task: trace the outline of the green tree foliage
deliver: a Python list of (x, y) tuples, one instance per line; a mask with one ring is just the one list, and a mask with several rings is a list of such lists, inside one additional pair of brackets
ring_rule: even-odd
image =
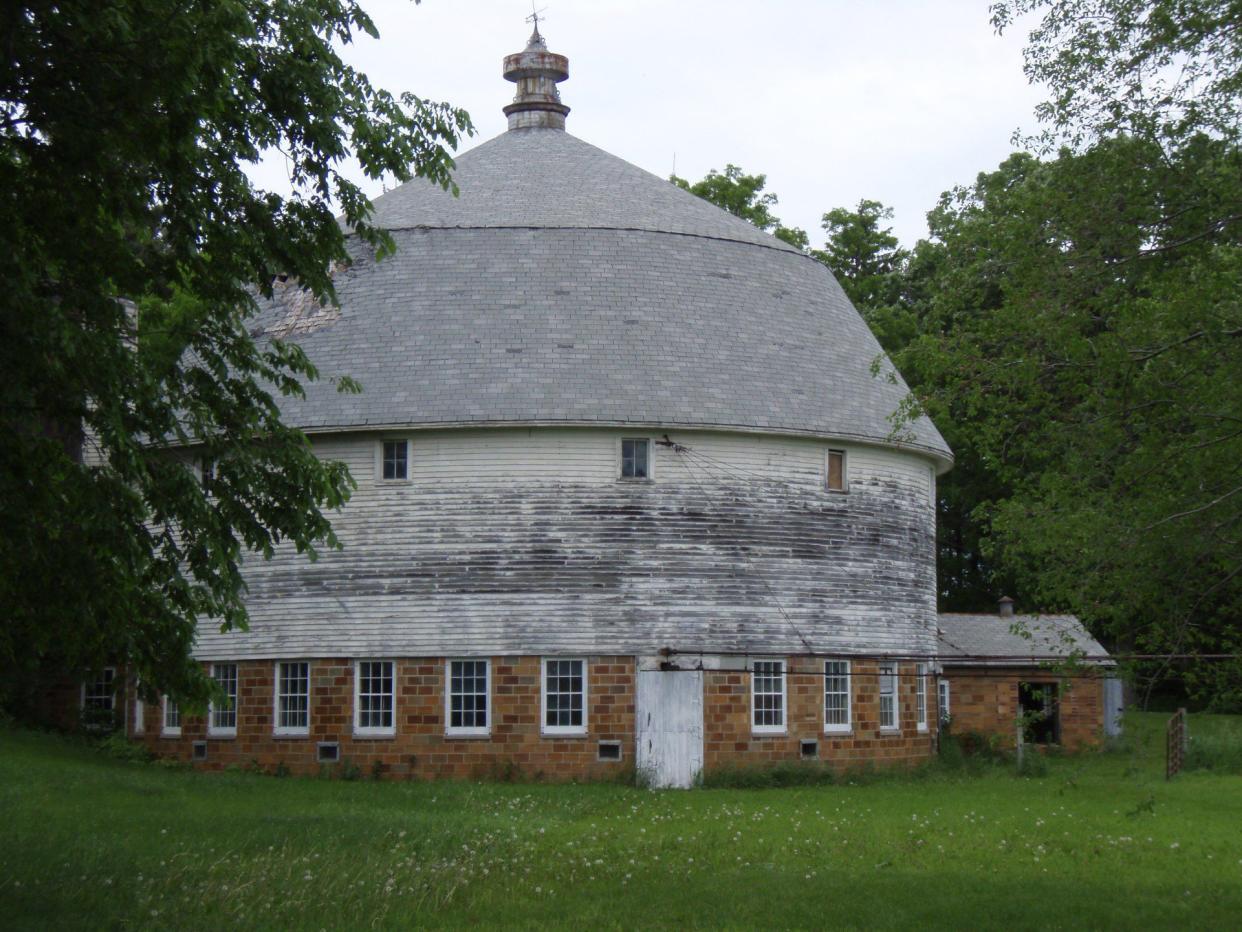
[(806, 249), (809, 239), (802, 229), (784, 227), (770, 209), (778, 203), (778, 197), (773, 192), (763, 193), (766, 182), (766, 175), (748, 175), (738, 166), (729, 163), (723, 173), (713, 169), (701, 180), (692, 184), (687, 180), (674, 175), (668, 179), (674, 184), (708, 201), (799, 249)]
[[(368, 224), (369, 202), (340, 169), (351, 152), (367, 174), (451, 185), (449, 149), (470, 126), (466, 113), (409, 95), (394, 97), (342, 61), (337, 49), (375, 26), (351, 0), (234, 0), (228, 3), (174, 4), (149, 0), (33, 0), (7, 5), (0, 17), (5, 53), (0, 72), (0, 274), (4, 282), (0, 344), (0, 606), (0, 688), (11, 702), (41, 669), (74, 676), (106, 662), (127, 661), (147, 686), (193, 701), (208, 694), (200, 669), (188, 658), (197, 619), (215, 619), (225, 627), (246, 625), (240, 564), (247, 552), (265, 556), (283, 542), (313, 557), (317, 547), (335, 545), (327, 514), (346, 500), (352, 483), (344, 465), (317, 460), (302, 433), (281, 423), (276, 398), (297, 395), (317, 371), (295, 343), (256, 340), (249, 327), (257, 295), (270, 296), (277, 276), (286, 276), (318, 300), (333, 301), (332, 268), (346, 261), (347, 230), (384, 251), (391, 242)], [(296, 193), (288, 198), (254, 188), (242, 168), (268, 152), (282, 152)], [(194, 444), (217, 464), (209, 495), (176, 448)]]
[[(1225, 101), (1237, 73), (1236, 15), (1230, 41), (1201, 36), (1204, 22), (1224, 22), (1225, 4), (1098, 2), (1021, 3), (1018, 11), (1048, 8), (1028, 51), (1028, 71), (1053, 87), (1046, 113), (1071, 145), (1043, 161), (1023, 153), (944, 197), (929, 217), (932, 239), (917, 248), (909, 268), (925, 273), (916, 310), (920, 333), (895, 359), (958, 453), (950, 483), (960, 489), (963, 551), (941, 582), (964, 598), (1001, 578), (1015, 582), (1020, 601), (1033, 608), (1075, 610), (1115, 644), (1144, 653), (1232, 653), (1242, 649), (1242, 271), (1242, 157), (1237, 144), (1236, 101)], [(1147, 665), (1141, 671), (1150, 683), (1177, 671), (1192, 689), (1228, 705), (1239, 700), (1238, 664)], [(1173, 61), (1196, 75), (1194, 85), (1144, 97)], [(996, 8), (1003, 22), (1015, 7)]]

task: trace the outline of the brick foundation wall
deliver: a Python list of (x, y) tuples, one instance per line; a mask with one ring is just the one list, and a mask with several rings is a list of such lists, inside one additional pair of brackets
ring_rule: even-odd
[[(134, 703), (127, 703), (129, 732), (160, 756), (190, 761), (193, 742), (207, 741), (207, 760), (195, 764), (206, 769), (256, 765), (269, 770), (282, 764), (293, 773), (318, 773), (317, 743), (339, 742), (340, 765), (354, 765), (369, 777), (377, 763), (385, 777), (401, 779), (474, 778), (606, 779), (634, 766), (635, 689), (637, 664), (634, 657), (588, 657), (587, 733), (584, 737), (541, 734), (541, 657), (491, 657), (491, 734), (480, 738), (445, 735), (445, 660), (439, 657), (395, 659), (395, 736), (357, 737), (353, 730), (354, 662), (344, 658), (310, 662), (310, 735), (289, 738), (273, 734), (275, 662), (238, 661), (238, 709), (236, 737), (209, 736), (205, 717), (183, 715), (180, 737), (161, 736), (161, 706), (145, 705), (143, 734), (134, 734)], [(802, 739), (818, 741), (818, 759), (837, 767), (911, 765), (934, 753), (937, 717), (935, 677), (926, 677), (927, 731), (916, 727), (916, 666), (902, 663), (898, 668), (898, 730), (880, 731), (878, 662), (854, 659), (851, 666), (851, 732), (844, 734), (824, 734), (823, 659), (794, 658), (787, 660), (787, 731), (781, 735), (754, 734), (751, 727), (751, 681), (747, 671), (708, 670), (704, 675), (704, 759), (706, 771), (728, 766), (759, 766), (802, 759)], [(599, 741), (620, 741), (622, 761), (598, 761)]]
[(916, 729), (916, 665), (900, 663), (898, 671), (898, 731), (880, 731), (878, 662), (854, 659), (851, 664), (851, 731), (847, 734), (824, 734), (823, 660), (798, 658), (789, 662), (787, 678), (788, 716), (787, 733), (780, 735), (754, 734), (751, 727), (751, 686), (749, 673), (738, 671), (708, 671), (705, 676), (704, 714), (705, 720), (704, 757), (707, 772), (720, 767), (744, 767), (800, 760), (802, 739), (818, 741), (818, 758), (844, 770), (873, 763), (878, 766), (915, 764), (933, 754), (937, 718), (935, 677), (926, 677), (927, 732)]
[[(273, 735), (275, 662), (260, 661), (238, 662), (238, 717), (236, 738), (209, 737), (205, 717), (183, 716), (181, 737), (160, 737), (160, 706), (146, 706), (144, 735), (135, 736), (160, 756), (190, 760), (193, 741), (207, 740), (209, 756), (199, 766), (211, 769), (255, 764), (268, 769), (283, 763), (292, 773), (315, 773), (320, 767), (316, 759), (318, 742), (339, 741), (341, 762), (356, 765), (369, 776), (378, 762), (385, 776), (397, 778), (501, 777), (570, 779), (607, 777), (633, 764), (634, 658), (594, 656), (588, 660), (588, 733), (584, 736), (544, 736), (540, 734), (541, 660), (537, 657), (492, 657), (491, 662), (491, 735), (482, 737), (457, 737), (445, 735), (445, 661), (441, 658), (395, 659), (395, 736), (362, 738), (353, 734), (354, 664), (348, 659), (314, 660), (310, 669), (310, 736), (284, 737)], [(598, 741), (615, 739), (622, 743), (622, 762), (598, 761)]]
[(1076, 750), (1098, 744), (1102, 737), (1104, 720), (1103, 679), (1093, 675), (1064, 679), (1037, 668), (970, 668), (945, 666), (944, 676), (950, 681), (949, 705), (952, 717), (952, 730), (956, 733), (972, 732), (1001, 735), (1004, 747), (1012, 747), (1016, 742), (1016, 723), (1019, 699), (1019, 683), (1028, 681), (1061, 683), (1059, 709), (1062, 747)]

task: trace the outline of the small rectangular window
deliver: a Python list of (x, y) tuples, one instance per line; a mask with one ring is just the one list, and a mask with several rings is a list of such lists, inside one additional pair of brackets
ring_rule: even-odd
[(825, 662), (824, 673), (824, 720), (826, 733), (848, 733), (851, 729), (851, 695), (850, 662), (846, 660), (831, 660)]
[(408, 480), (409, 440), (387, 440), (382, 442), (382, 479), (387, 480)]
[(208, 755), (208, 750), (207, 741), (192, 741), (192, 759), (198, 761), (206, 760)]
[(115, 668), (107, 667), (83, 684), (81, 696), (81, 707), (84, 712), (104, 716), (112, 713), (115, 707)]
[(178, 704), (166, 696), (163, 701), (161, 734), (166, 737), (177, 737), (181, 735), (181, 720)]
[(818, 742), (811, 739), (804, 739), (800, 741), (800, 755), (802, 759), (817, 759), (819, 755), (818, 750)]
[(844, 450), (829, 450), (827, 456), (827, 487), (829, 491), (846, 492), (846, 472), (845, 465), (846, 455)]
[(621, 442), (621, 479), (650, 479), (649, 458), (649, 440), (637, 438), (623, 438)]
[(882, 663), (879, 667), (880, 726), (882, 730), (898, 730), (897, 695), (897, 666), (893, 663)]
[(394, 662), (390, 661), (357, 661), (355, 673), (355, 733), (362, 736), (386, 736), (395, 734)]
[(928, 731), (926, 678), (927, 674), (927, 665), (919, 662), (916, 666), (916, 726), (918, 731)]
[(548, 734), (585, 734), (587, 730), (586, 719), (586, 665), (583, 659), (544, 659), (543, 664), (543, 733)]
[(943, 725), (949, 721), (951, 715), (950, 698), (950, 682), (946, 679), (940, 679), (938, 682), (938, 714), (939, 722)]
[(598, 760), (603, 761), (620, 761), (622, 758), (622, 746), (620, 741), (611, 740), (599, 741), (597, 753)]
[(339, 761), (339, 742), (321, 742), (317, 744), (317, 763), (335, 763)]
[(786, 705), (785, 682), (785, 665), (783, 661), (756, 661), (753, 668), (752, 679), (752, 724), (754, 733), (783, 733), (785, 729), (785, 709)]
[(490, 733), (489, 702), (489, 660), (452, 660), (448, 662), (447, 719), (447, 733), (451, 735), (485, 735)]
[(234, 663), (212, 664), (212, 675), (226, 697), (220, 704), (213, 702), (209, 705), (208, 734), (217, 737), (231, 737), (236, 735), (237, 727), (237, 706), (238, 692), (237, 665)]
[(275, 734), (290, 736), (308, 735), (309, 729), (309, 662), (280, 662), (276, 664)]

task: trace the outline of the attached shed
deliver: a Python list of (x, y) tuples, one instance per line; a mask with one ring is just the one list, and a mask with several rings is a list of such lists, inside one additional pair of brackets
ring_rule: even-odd
[(972, 732), (1001, 735), (1008, 741), (1015, 740), (1018, 715), (1030, 715), (1025, 728), (1025, 742), (1078, 749), (1098, 743), (1106, 735), (1119, 731), (1120, 699), (1119, 682), (1114, 678), (1115, 662), (1074, 615), (1014, 614), (1012, 600), (1001, 599), (999, 614), (939, 614), (938, 647), (942, 671), (939, 692), (941, 714), (949, 718), (954, 733)]

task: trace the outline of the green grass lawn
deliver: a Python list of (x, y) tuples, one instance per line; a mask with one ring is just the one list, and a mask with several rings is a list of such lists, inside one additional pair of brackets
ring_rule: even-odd
[[(438, 925), (602, 927), (1152, 927), (1237, 928), (1242, 922), (1242, 777), (1220, 772), (1192, 772), (1165, 783), (1158, 716), (1134, 716), (1126, 750), (1050, 761), (1047, 776), (1018, 778), (1008, 768), (796, 789), (654, 792), (614, 785), (506, 785), (349, 782), (190, 772), (118, 761), (75, 741), (24, 732), (0, 732), (0, 927), (21, 929), (270, 927), (320, 929)], [(1242, 739), (1239, 720), (1192, 716), (1192, 735), (1227, 730)]]

